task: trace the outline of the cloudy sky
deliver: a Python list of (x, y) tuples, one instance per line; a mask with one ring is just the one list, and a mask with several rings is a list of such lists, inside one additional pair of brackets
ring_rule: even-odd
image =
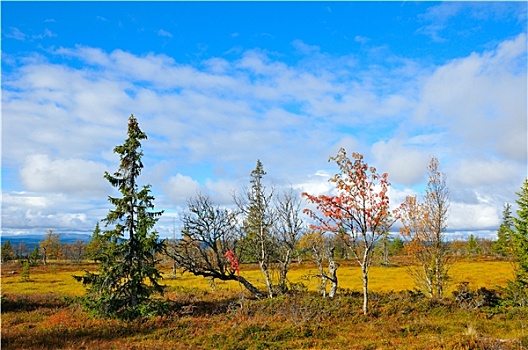
[(504, 203), (513, 203), (527, 172), (527, 2), (153, 2), (2, 2), (2, 234), (60, 232), (91, 232), (96, 222), (105, 217), (109, 207), (107, 196), (116, 194), (102, 174), (117, 171), (118, 157), (111, 151), (125, 139), (128, 116), (133, 113), (150, 139), (143, 143), (145, 168), (139, 182), (152, 184), (156, 207), (166, 212), (157, 226), (161, 236), (169, 236), (189, 198), (199, 193), (210, 195), (218, 205), (232, 205), (232, 194), (248, 185), (249, 175), (259, 158), (264, 164), (267, 185), (319, 194), (332, 191), (327, 179), (338, 170), (328, 159), (341, 148), (363, 154), (367, 163), (390, 175), (392, 206), (398, 205), (406, 195), (422, 192), (426, 182), (426, 167), (430, 156), (437, 156), (451, 192), (449, 228), (453, 235), (470, 232), (489, 237), (499, 225)]

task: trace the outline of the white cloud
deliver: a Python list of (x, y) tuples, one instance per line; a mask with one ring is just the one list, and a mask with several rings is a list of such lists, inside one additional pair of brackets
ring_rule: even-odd
[(111, 62), (108, 55), (104, 51), (99, 48), (88, 47), (79, 45), (74, 49), (70, 49), (62, 47), (55, 50), (54, 53), (62, 55), (80, 58), (87, 63), (91, 65), (105, 66), (109, 66)]
[(407, 186), (412, 186), (424, 180), (429, 156), (420, 150), (408, 145), (404, 145), (402, 141), (397, 139), (392, 139), (387, 142), (383, 141), (379, 141), (372, 146), (372, 152), (378, 166), (378, 173), (388, 173), (390, 181), (398, 183)]
[(180, 174), (170, 177), (164, 187), (164, 192), (167, 198), (166, 200), (173, 201), (175, 205), (185, 205), (188, 199), (194, 197), (201, 192), (201, 187), (200, 183), (188, 176)]
[(15, 27), (11, 27), (9, 32), (4, 33), (5, 37), (17, 40), (22, 41), (26, 40), (27, 36), (27, 35), (23, 33), (20, 29)]
[[(314, 194), (329, 193), (332, 185), (316, 173), (333, 174), (337, 169), (326, 161), (341, 147), (365, 154), (367, 163), (375, 164), (380, 172), (388, 172), (399, 199), (423, 180), (429, 155), (439, 156), (454, 192), (456, 214), (452, 220), (456, 227), (490, 224), (494, 219), (474, 221), (477, 209), (487, 210), (512, 199), (515, 188), (498, 182), (515, 183), (526, 174), (521, 170), (526, 161), (526, 130), (526, 101), (525, 34), (485, 52), (459, 58), (439, 67), (421, 67), (421, 62), (384, 56), (383, 61), (392, 61), (387, 68), (375, 61), (363, 66), (354, 56), (333, 57), (300, 41), (294, 44), (306, 51), (298, 63), (288, 63), (263, 50), (247, 50), (230, 60), (223, 57), (213, 57), (195, 64), (183, 64), (168, 56), (153, 53), (138, 55), (121, 50), (107, 51), (92, 47), (61, 48), (50, 52), (52, 59), (37, 56), (21, 61), (19, 68), (4, 75), (2, 98), (3, 148), (3, 165), (21, 176), (23, 190), (44, 193), (75, 194), (82, 198), (108, 192), (108, 185), (102, 177), (104, 170), (116, 168), (103, 164), (117, 161), (110, 151), (126, 137), (126, 120), (132, 112), (150, 138), (144, 142), (145, 162), (149, 167), (165, 162), (151, 177), (154, 191), (160, 191), (164, 206), (178, 208), (198, 192), (212, 195), (221, 205), (230, 203), (232, 191), (244, 185), (257, 158), (262, 160), (272, 182), (278, 186), (292, 185), (296, 189)], [(28, 200), (24, 202), (13, 202), (13, 211), (20, 214), (29, 207), (33, 220), (39, 212), (45, 217), (55, 214), (41, 212)], [(67, 201), (56, 211), (68, 213), (70, 219), (92, 224), (94, 217), (79, 218), (80, 211), (69, 211)], [(493, 192), (489, 203), (481, 204), (476, 193)], [(211, 170), (201, 173), (207, 167), (223, 170), (218, 174)], [(463, 195), (472, 200), (463, 202)]]
[[(416, 32), (430, 36), (433, 41), (440, 42), (444, 42), (456, 36), (464, 36), (467, 31), (472, 31), (480, 25), (481, 21), (493, 19), (498, 22), (508, 20), (515, 18), (520, 22), (526, 22), (526, 8), (514, 2), (444, 2), (438, 5), (429, 7), (424, 15), (418, 17), (427, 24)], [(452, 25), (455, 19), (463, 16), (467, 24), (463, 26), (464, 30), (457, 26)]]
[(527, 125), (526, 117), (527, 113), (526, 54), (526, 35), (522, 34), (514, 39), (503, 42), (496, 50), (480, 54), (474, 53), (468, 57), (455, 60), (439, 68), (427, 81), (423, 89), (420, 103), (417, 110), (417, 115), (420, 120), (446, 128), (461, 141), (460, 147), (467, 148), (483, 154), (491, 152), (525, 162), (527, 157), (526, 143)]
[(413, 190), (409, 188), (401, 188), (399, 189), (393, 186), (392, 185), (389, 189), (388, 194), (390, 200), (390, 204), (391, 210), (393, 210), (397, 208), (403, 203), (404, 203), (406, 198), (410, 196), (415, 196), (420, 197), (420, 194)]
[(503, 183), (509, 183), (511, 179), (511, 175), (519, 172), (518, 165), (510, 161), (493, 159), (489, 160), (466, 159), (457, 165), (457, 167), (451, 170), (451, 181), (456, 182), (458, 186), (465, 187), (470, 187), (492, 185)]
[(447, 40), (439, 35), (445, 29), (447, 25), (447, 21), (451, 18), (457, 15), (460, 11), (463, 5), (459, 3), (455, 2), (447, 2), (439, 5), (428, 8), (427, 12), (420, 16), (424, 21), (431, 22), (430, 24), (424, 27), (419, 29), (418, 32), (431, 36), (434, 41), (441, 42)]
[(233, 196), (235, 195), (236, 191), (240, 189), (240, 184), (226, 179), (221, 179), (214, 181), (208, 178), (205, 185), (206, 186), (207, 192), (211, 197), (214, 203), (221, 205), (229, 206), (233, 204)]
[(294, 190), (298, 190), (300, 192), (305, 192), (313, 196), (316, 196), (324, 194), (330, 194), (335, 191), (335, 187), (328, 180), (332, 177), (325, 171), (319, 170), (313, 175), (308, 177), (301, 182), (297, 183), (292, 186)]
[(304, 54), (311, 54), (316, 53), (320, 51), (320, 47), (315, 45), (311, 45), (307, 44), (301, 40), (296, 40), (292, 42), (292, 45), (299, 53)]
[[(57, 34), (53, 33), (51, 30), (46, 28), (42, 33), (38, 34), (29, 34), (22, 32), (19, 28), (15, 27), (10, 27), (8, 31), (4, 34), (6, 38), (13, 39), (20, 41), (27, 41), (28, 39), (33, 40), (38, 40), (48, 38), (52, 38), (57, 36)], [(46, 21), (44, 22), (48, 22), (50, 21)]]
[(166, 37), (168, 38), (172, 38), (173, 36), (173, 34), (163, 29), (159, 29), (161, 30), (158, 30), (157, 34), (160, 36)]
[(50, 30), (46, 28), (42, 34), (33, 35), (32, 38), (33, 39), (40, 39), (56, 37), (57, 35)]
[(46, 230), (52, 229), (60, 233), (65, 231), (70, 232), (76, 231), (85, 232), (90, 232), (94, 227), (96, 222), (105, 217), (108, 205), (103, 202), (87, 202), (85, 198), (57, 193), (48, 193), (42, 194), (35, 192), (3, 192), (2, 201), (2, 234), (25, 233), (45, 233)]
[(3, 197), (3, 203), (13, 207), (21, 206), (25, 206), (34, 209), (45, 208), (53, 204), (49, 197), (42, 196), (38, 196), (34, 194), (23, 192), (18, 193), (14, 192), (12, 193), (5, 193)]
[(29, 191), (48, 192), (59, 193), (73, 195), (79, 194), (91, 196), (94, 195), (101, 195), (108, 188), (103, 177), (105, 169), (105, 166), (101, 163), (79, 159), (50, 159), (49, 155), (41, 154), (29, 156), (20, 171), (21, 178), (24, 185)]
[(487, 203), (472, 204), (453, 202), (450, 205), (448, 224), (448, 230), (464, 230), (487, 229), (495, 228), (499, 226), (500, 222), (500, 218), (497, 211), (497, 208), (492, 205)]
[(354, 37), (354, 41), (359, 43), (364, 44), (368, 43), (371, 40), (367, 37), (366, 37), (359, 35), (357, 35)]

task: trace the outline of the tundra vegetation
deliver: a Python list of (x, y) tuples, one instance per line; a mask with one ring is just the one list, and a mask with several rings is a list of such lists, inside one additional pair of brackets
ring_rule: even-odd
[[(512, 206), (506, 204), (496, 242), (471, 236), (465, 241), (448, 241), (446, 237), (449, 197), (445, 174), (441, 172), (437, 158), (430, 158), (428, 183), (422, 198), (410, 197), (394, 212), (389, 212), (388, 175), (368, 165), (360, 154), (352, 153), (351, 158), (343, 148), (329, 160), (337, 165), (338, 172), (329, 180), (336, 188), (332, 196), (297, 195), (293, 190), (282, 192), (264, 183), (264, 165), (259, 160), (250, 175), (250, 186), (235, 194), (232, 207), (219, 207), (207, 196), (199, 194), (188, 200), (188, 207), (182, 215), (182, 230), (170, 240), (160, 240), (154, 226), (162, 212), (155, 210), (149, 184), (139, 187), (138, 178), (143, 167), (141, 144), (147, 137), (140, 129), (135, 116), (130, 116), (126, 142), (114, 149), (121, 159), (119, 169), (112, 175), (105, 172), (105, 178), (119, 190), (120, 197), (108, 197), (114, 207), (102, 221), (104, 229), (97, 223), (90, 243), (59, 244), (59, 235), (50, 231), (32, 251), (22, 244), (15, 248), (9, 241), (3, 242), (1, 251), (2, 263), (2, 349), (293, 349), (375, 349), (520, 349), (528, 347), (528, 178), (518, 193), (516, 216), (512, 215)], [(403, 223), (400, 235), (388, 233), (396, 219)]]

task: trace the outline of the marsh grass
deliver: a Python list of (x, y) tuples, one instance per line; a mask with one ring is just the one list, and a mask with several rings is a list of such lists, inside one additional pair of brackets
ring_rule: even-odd
[[(322, 298), (315, 292), (318, 284), (311, 274), (315, 274), (315, 268), (309, 264), (294, 267), (290, 273), (290, 280), (295, 283), (305, 283), (307, 292), (263, 300), (253, 300), (237, 283), (215, 281), (214, 292), (208, 280), (185, 274), (164, 281), (167, 286), (166, 298), (170, 301), (170, 312), (166, 315), (133, 322), (90, 318), (76, 298), (84, 293), (83, 286), (73, 280), (72, 275), (95, 267), (89, 264), (80, 266), (63, 264), (56, 264), (54, 269), (40, 266), (31, 269), (31, 282), (22, 282), (19, 275), (6, 273), (19, 267), (2, 268), (2, 349), (257, 349), (522, 349), (528, 347), (528, 337), (525, 330), (528, 318), (527, 309), (488, 307), (467, 310), (458, 307), (452, 297), (442, 301), (430, 301), (419, 293), (411, 292), (414, 286), (404, 267), (375, 267), (371, 269), (372, 313), (366, 316), (361, 312), (360, 271), (344, 261), (338, 271), (342, 289), (334, 300)], [(464, 262), (459, 262), (452, 268), (453, 284), (464, 281), (473, 290), (485, 286), (489, 288), (505, 284), (512, 267), (506, 262)], [(242, 274), (264, 288), (264, 282), (259, 270), (244, 265)], [(173, 272), (168, 267), (162, 270), (168, 275)]]
[[(7, 266), (2, 266), (2, 291), (6, 293), (17, 293), (26, 294), (53, 291), (51, 292), (75, 296), (80, 296), (84, 294), (84, 287), (73, 279), (72, 275), (83, 274), (84, 270), (95, 270), (97, 265), (87, 263), (81, 264), (53, 263), (46, 266), (31, 267), (31, 279), (26, 281), (21, 278), (21, 273), (23, 268), (21, 264), (14, 264)], [(463, 282), (469, 282), (470, 286), (476, 288), (484, 287), (491, 288), (498, 286), (505, 286), (508, 280), (513, 278), (511, 263), (504, 261), (459, 261), (454, 264), (450, 271), (451, 279), (449, 285), (448, 294), (455, 290), (456, 286)], [(370, 271), (369, 286), (373, 292), (401, 291), (414, 289), (414, 282), (407, 272), (407, 266), (393, 266), (389, 267), (373, 266)], [(162, 283), (169, 287), (169, 290), (187, 288), (211, 291), (213, 286), (208, 279), (194, 276), (188, 273), (178, 273), (174, 278), (170, 267), (161, 267), (164, 278)], [(317, 291), (319, 284), (316, 267), (309, 262), (302, 265), (293, 264), (288, 276), (290, 283), (304, 285), (308, 291)], [(360, 291), (362, 287), (361, 270), (349, 261), (342, 261), (337, 272), (340, 288), (344, 290), (355, 290)], [(241, 274), (257, 286), (265, 289), (265, 282), (260, 270), (255, 266), (244, 264), (241, 268)], [(241, 287), (237, 282), (214, 280), (214, 290), (240, 291)], [(11, 275), (12, 270), (17, 273)]]

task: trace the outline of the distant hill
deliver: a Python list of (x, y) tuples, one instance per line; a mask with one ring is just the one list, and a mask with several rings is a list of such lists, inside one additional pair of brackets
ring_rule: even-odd
[[(30, 234), (26, 235), (6, 235), (1, 237), (2, 244), (6, 242), (6, 241), (10, 241), (11, 245), (16, 247), (19, 243), (23, 243), (30, 249), (32, 249), (45, 239), (46, 236), (41, 234)], [(72, 243), (80, 240), (86, 242), (90, 242), (91, 236), (87, 234), (61, 233), (59, 233), (59, 241), (62, 243)]]

